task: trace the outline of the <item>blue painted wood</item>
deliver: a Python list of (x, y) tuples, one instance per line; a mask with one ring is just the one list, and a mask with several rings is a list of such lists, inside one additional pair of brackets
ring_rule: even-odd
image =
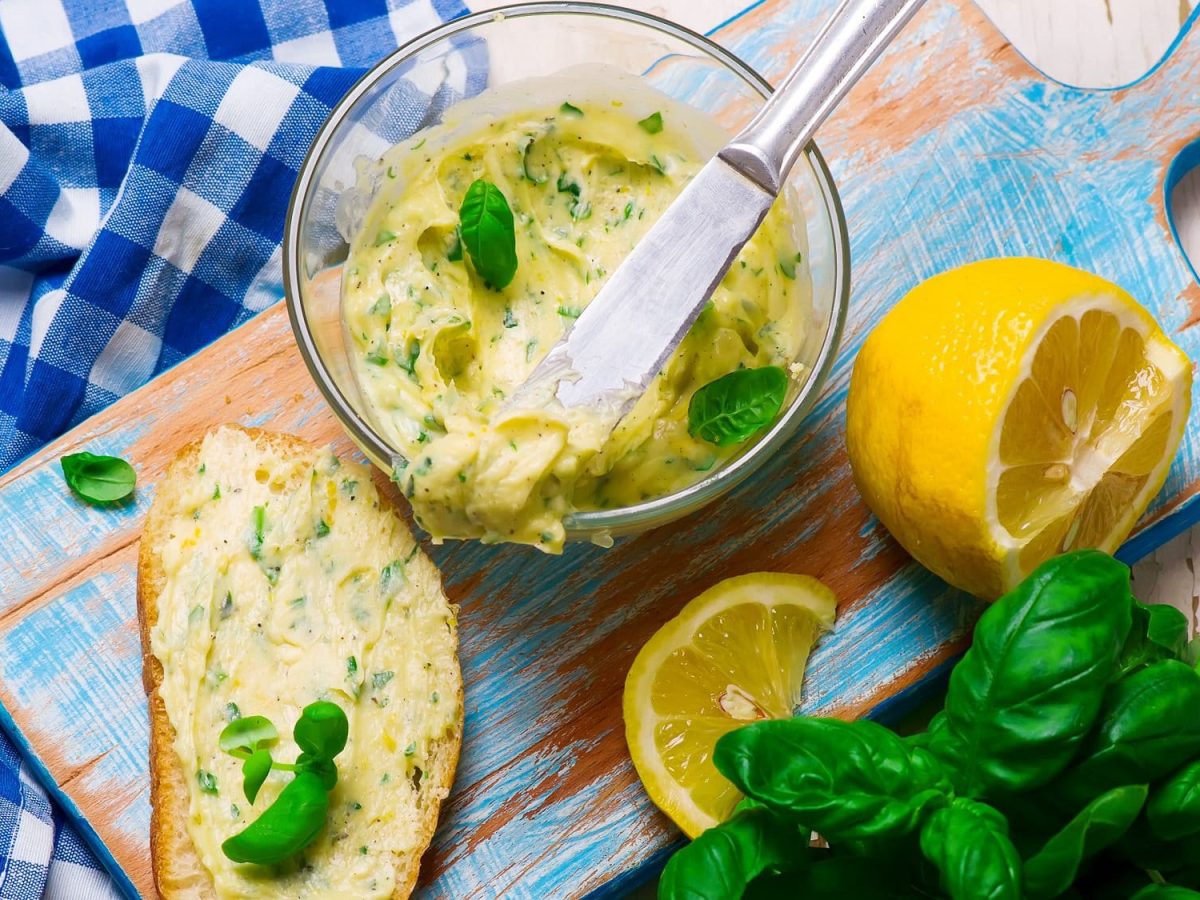
[[(1120, 282), (1148, 305), (1194, 359), (1199, 349), (1200, 290), (1173, 242), (1163, 207), (1164, 174), (1175, 153), (1200, 134), (1191, 78), (1200, 58), (1194, 38), (1133, 92), (1090, 94), (1043, 82), (965, 0), (933, 0), (827, 126), (821, 142), (840, 186), (852, 238), (854, 290), (846, 343), (828, 388), (803, 429), (755, 478), (715, 506), (678, 524), (621, 542), (611, 550), (572, 545), (559, 559), (525, 548), (453, 544), (431, 549), (453, 599), (461, 604), (462, 662), (467, 685), (465, 745), (456, 784), (425, 866), (422, 891), (438, 896), (566, 896), (630, 886), (660, 862), (679, 837), (648, 802), (627, 762), (620, 711), (620, 688), (633, 653), (681, 604), (721, 577), (757, 569), (806, 572), (829, 582), (842, 599), (838, 624), (812, 658), (805, 709), (848, 715), (866, 713), (887, 696), (913, 688), (960, 651), (979, 608), (908, 560), (866, 512), (854, 492), (842, 444), (842, 406), (853, 355), (869, 328), (909, 287), (936, 271), (982, 256), (1025, 253), (1071, 261)], [(171, 453), (215, 423), (241, 421), (295, 432), (353, 454), (308, 381), (277, 307), (89, 422), (0, 482), (0, 516), (13, 538), (0, 544), (0, 701), (10, 715), (0, 723), (27, 744), (71, 811), (108, 849), (107, 860), (147, 892), (146, 722), (133, 617), (135, 540), (155, 483)], [(834, 0), (769, 0), (723, 28), (717, 37), (770, 77), (782, 75), (834, 5)], [(140, 471), (137, 502), (117, 510), (94, 510), (69, 497), (53, 462), (60, 454), (80, 447), (128, 456)], [(1193, 424), (1150, 525), (1126, 552), (1141, 552), (1200, 511), (1200, 428)]]

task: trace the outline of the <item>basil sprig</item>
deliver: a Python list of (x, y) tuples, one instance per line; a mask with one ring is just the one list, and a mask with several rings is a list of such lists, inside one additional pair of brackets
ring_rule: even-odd
[(460, 207), (460, 230), (461, 240), (477, 273), (493, 288), (502, 289), (512, 281), (518, 267), (514, 219), (507, 201), (500, 189), (489, 182), (481, 179), (471, 183)]
[(776, 365), (757, 368), (736, 370), (701, 387), (692, 395), (688, 412), (688, 430), (691, 435), (720, 446), (727, 446), (744, 441), (772, 422), (782, 406), (787, 391), (788, 379), (783, 369)]
[(104, 504), (123, 500), (133, 492), (136, 481), (136, 473), (128, 462), (118, 457), (92, 454), (86, 451), (61, 457), (60, 463), (65, 480), (73, 492), (86, 501), (93, 504)]
[[(705, 832), (671, 859), (660, 884), (660, 900), (715, 900), (726, 897), (909, 898), (1047, 900), (1057, 897), (1200, 897), (1200, 867), (1195, 860), (1195, 841), (1200, 838), (1200, 676), (1186, 658), (1181, 615), (1132, 600), (1127, 567), (1105, 554), (1089, 549), (1048, 561), (983, 613), (976, 626), (973, 644), (951, 674), (945, 705), (924, 732), (901, 738), (877, 723), (802, 717), (752, 723), (725, 734), (716, 742), (712, 761), (747, 798), (728, 821)], [(830, 846), (811, 847), (809, 831), (817, 831)]]
[(244, 794), (252, 805), (262, 785), (272, 769), (291, 771), (295, 776), (261, 815), (242, 831), (225, 840), (221, 849), (229, 859), (238, 862), (272, 865), (285, 861), (310, 844), (325, 824), (329, 806), (328, 793), (337, 783), (337, 772), (334, 759), (345, 747), (348, 737), (348, 720), (340, 707), (328, 701), (319, 701), (305, 707), (293, 730), (293, 736), (301, 751), (293, 765), (274, 761), (269, 748), (278, 738), (277, 727), (262, 715), (237, 718), (224, 728), (218, 739), (222, 750), (243, 761)]

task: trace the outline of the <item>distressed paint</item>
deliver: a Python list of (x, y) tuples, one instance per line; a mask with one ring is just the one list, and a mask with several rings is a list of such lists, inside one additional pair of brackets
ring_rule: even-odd
[[(540, 897), (584, 894), (663, 854), (678, 836), (644, 796), (627, 761), (619, 698), (627, 666), (642, 643), (688, 599), (720, 577), (763, 568), (810, 573), (829, 582), (842, 600), (837, 627), (814, 654), (805, 708), (843, 715), (866, 713), (884, 697), (914, 686), (961, 649), (978, 608), (912, 563), (873, 521), (853, 490), (842, 442), (842, 404), (854, 352), (872, 323), (916, 281), (950, 265), (1001, 253), (1031, 253), (1078, 263), (1122, 283), (1151, 306), (1194, 359), (1200, 334), (1188, 327), (1193, 278), (1171, 239), (1163, 207), (1163, 174), (1173, 152), (1200, 133), (1189, 75), (1200, 62), (1200, 47), (1192, 39), (1134, 93), (1087, 94), (1042, 82), (967, 0), (933, 0), (825, 128), (821, 142), (839, 183), (851, 230), (855, 281), (845, 345), (827, 389), (802, 430), (764, 469), (725, 500), (677, 524), (602, 549), (573, 545), (558, 559), (524, 548), (456, 544), (427, 548), (444, 573), (448, 592), (461, 606), (462, 662), (467, 685), (465, 742), (457, 780), (423, 871), (422, 886), (431, 895)], [(213, 424), (233, 420), (293, 431), (355, 456), (306, 375), (278, 305), (79, 428), (0, 481), (0, 515), (16, 538), (0, 545), (0, 700), (73, 811), (105, 842), (112, 861), (148, 896), (146, 722), (134, 623), (134, 569), (138, 529), (156, 482), (174, 451)], [(787, 70), (835, 0), (769, 0), (719, 31), (717, 37), (774, 80)], [(116, 510), (93, 510), (68, 495), (53, 460), (81, 447), (132, 458), (140, 481), (135, 503)], [(1193, 428), (1153, 515), (1186, 522), (1200, 474), (1200, 428)]]

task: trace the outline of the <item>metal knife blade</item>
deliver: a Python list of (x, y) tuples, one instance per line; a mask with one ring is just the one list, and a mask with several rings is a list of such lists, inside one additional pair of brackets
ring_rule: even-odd
[(579, 317), (573, 329), (544, 357), (512, 399), (511, 407), (531, 405), (552, 392), (564, 407), (592, 407), (605, 417), (621, 418), (641, 395), (698, 316), (701, 309), (744, 244), (751, 238), (776, 197), (734, 169), (718, 156), (704, 166), (638, 244)]

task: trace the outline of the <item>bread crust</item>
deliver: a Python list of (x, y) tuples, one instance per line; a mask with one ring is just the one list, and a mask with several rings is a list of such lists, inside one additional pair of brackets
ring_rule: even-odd
[[(150, 724), (149, 762), (152, 812), (150, 836), (152, 869), (156, 890), (164, 900), (213, 900), (217, 896), (211, 875), (201, 861), (186, 826), (189, 813), (189, 790), (185, 773), (174, 750), (175, 733), (159, 691), (163, 678), (163, 665), (152, 653), (150, 635), (158, 619), (158, 603), (166, 578), (158, 548), (172, 519), (181, 509), (181, 489), (196, 470), (203, 438), (187, 444), (173, 458), (157, 487), (156, 496), (147, 515), (139, 547), (137, 579), (137, 606), (143, 661), (143, 684), (148, 700)], [(452, 730), (431, 744), (429, 758), (432, 763), (423, 773), (418, 800), (419, 840), (414, 851), (400, 855), (397, 860), (393, 898), (407, 898), (416, 886), (422, 856), (436, 830), (441, 803), (448, 794), (454, 778), (461, 746), (464, 708), (461, 673), (457, 678), (458, 718)], [(255, 443), (266, 443), (283, 457), (312, 454), (318, 447), (296, 436), (236, 425), (223, 425), (246, 433)]]

